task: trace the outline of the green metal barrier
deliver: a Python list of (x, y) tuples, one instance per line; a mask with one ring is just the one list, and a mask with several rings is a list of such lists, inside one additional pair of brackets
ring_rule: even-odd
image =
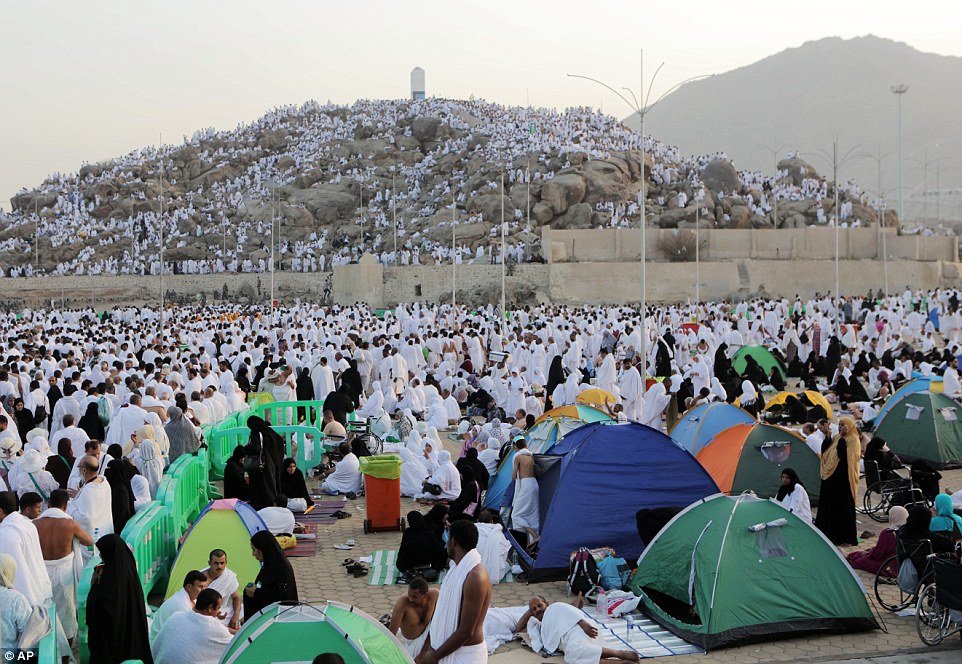
[(155, 501), (145, 508), (138, 511), (126, 525), (121, 536), (131, 548), (137, 566), (138, 576), (143, 587), (145, 596), (149, 595), (151, 589), (166, 578), (176, 552), (177, 538), (174, 534), (169, 509), (162, 503)]
[(57, 616), (55, 608), (52, 602), (47, 609), (49, 617), (51, 621), (52, 629), (37, 645), (37, 656), (36, 661), (40, 664), (60, 664), (60, 657), (58, 657), (57, 638)]
[(78, 635), (77, 639), (79, 655), (81, 664), (88, 664), (90, 657), (88, 642), (88, 631), (86, 619), (86, 613), (87, 601), (91, 586), (92, 578), (96, 566), (101, 564), (101, 559), (95, 554), (87, 563), (82, 572), (77, 588), (78, 616)]

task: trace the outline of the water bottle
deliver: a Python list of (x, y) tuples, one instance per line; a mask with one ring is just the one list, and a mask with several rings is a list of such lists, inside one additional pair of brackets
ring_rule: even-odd
[(599, 591), (596, 600), (596, 615), (603, 617), (607, 614), (608, 603), (606, 593), (603, 589)]

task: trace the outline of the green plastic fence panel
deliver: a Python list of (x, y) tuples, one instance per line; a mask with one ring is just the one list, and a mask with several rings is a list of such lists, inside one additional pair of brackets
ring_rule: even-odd
[(86, 607), (94, 569), (102, 562), (96, 553), (87, 563), (84, 568), (77, 586), (78, 618), (78, 624), (79, 628), (77, 640), (80, 660), (81, 664), (87, 664), (91, 661), (88, 645), (88, 630), (86, 620)]
[(51, 603), (47, 610), (51, 621), (52, 629), (37, 645), (37, 658), (34, 660), (40, 664), (60, 664), (60, 658), (58, 657), (56, 631), (57, 633), (57, 615), (54, 605)]
[(149, 594), (150, 590), (165, 579), (176, 552), (177, 539), (173, 532), (171, 515), (168, 508), (163, 504), (155, 501), (147, 507), (137, 512), (124, 528), (121, 536), (131, 548), (137, 567), (139, 578), (144, 589), (145, 597)]
[(249, 430), (245, 427), (234, 426), (229, 428), (218, 427), (212, 434), (212, 436), (208, 441), (209, 450), (211, 458), (211, 473), (214, 478), (222, 478), (226, 463), (237, 445), (246, 445), (249, 438)]
[[(270, 402), (256, 406), (253, 410), (253, 414), (261, 417), (272, 426), (294, 426), (303, 421), (305, 424), (319, 428), (323, 428), (323, 401), (318, 400), (304, 401)], [(241, 425), (246, 424), (246, 420), (237, 424)]]
[(208, 501), (207, 489), (209, 480), (207, 470), (205, 450), (199, 450), (196, 455), (182, 455), (169, 468), (158, 492), (158, 501), (163, 503), (169, 511), (173, 524), (173, 533), (176, 539), (180, 538)]
[[(286, 456), (295, 458), (298, 468), (306, 474), (308, 469), (316, 467), (320, 464), (323, 452), (330, 448), (325, 442), (325, 438), (320, 428), (308, 426), (277, 426), (271, 428), (277, 433), (283, 437), (285, 441)], [(296, 455), (293, 453), (296, 443)]]
[[(254, 414), (254, 410), (250, 409), (231, 416), (212, 428), (209, 435), (205, 437), (209, 450), (211, 478), (216, 479), (221, 479), (227, 462), (238, 442), (236, 437), (225, 437), (223, 433), (243, 426), (250, 415)], [(242, 444), (247, 442), (245, 437)]]

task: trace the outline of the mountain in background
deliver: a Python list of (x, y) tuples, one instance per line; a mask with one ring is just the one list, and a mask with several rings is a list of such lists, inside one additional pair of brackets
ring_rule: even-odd
[[(893, 153), (882, 162), (882, 190), (893, 210), (897, 202), (898, 100), (891, 87), (904, 83), (910, 89), (902, 96), (905, 220), (936, 219), (937, 208), (942, 221), (962, 222), (962, 121), (962, 58), (921, 52), (905, 44), (869, 35), (848, 40), (832, 37), (806, 43), (738, 69), (684, 85), (661, 101), (646, 117), (646, 133), (678, 147), (683, 154), (705, 154), (723, 150), (739, 168), (771, 173), (774, 169), (773, 151), (777, 140), (779, 159), (795, 149), (821, 173), (831, 177), (831, 146), (837, 134), (840, 157), (854, 147), (854, 153), (872, 153), (872, 157), (851, 159), (839, 171), (839, 181), (854, 179), (866, 190), (878, 190), (878, 154)], [(637, 130), (638, 120), (633, 115), (625, 121)], [(926, 184), (924, 161), (929, 161)], [(941, 202), (935, 191), (942, 190)]]

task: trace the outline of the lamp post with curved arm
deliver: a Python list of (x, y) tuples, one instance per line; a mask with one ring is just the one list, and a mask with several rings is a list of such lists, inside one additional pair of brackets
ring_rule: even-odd
[(854, 152), (860, 147), (860, 144), (851, 148), (842, 156), (838, 157), (838, 140), (836, 135), (831, 154), (823, 149), (810, 154), (823, 158), (832, 165), (833, 173), (834, 202), (835, 250), (835, 333), (840, 339), (840, 318), (841, 314), (840, 291), (840, 272), (839, 265), (840, 243), (840, 226), (841, 220), (838, 181), (837, 177), (839, 168), (854, 159), (867, 156), (863, 153)]
[(640, 86), (641, 102), (629, 88), (621, 88), (630, 95), (630, 99), (611, 86), (597, 79), (583, 75), (567, 74), (568, 77), (588, 80), (604, 87), (626, 103), (639, 118), (640, 124), (641, 151), (639, 175), (641, 186), (639, 195), (640, 203), (640, 279), (641, 351), (642, 360), (645, 364), (642, 379), (647, 378), (647, 361), (646, 290), (646, 195), (645, 158), (646, 152), (644, 127), (646, 114), (663, 99), (683, 85), (693, 81), (711, 77), (713, 74), (690, 77), (676, 84), (663, 93), (653, 102), (649, 102), (654, 81), (664, 64), (663, 62), (657, 67), (646, 91), (644, 84), (644, 62), (642, 49), (640, 59), (641, 63)]

